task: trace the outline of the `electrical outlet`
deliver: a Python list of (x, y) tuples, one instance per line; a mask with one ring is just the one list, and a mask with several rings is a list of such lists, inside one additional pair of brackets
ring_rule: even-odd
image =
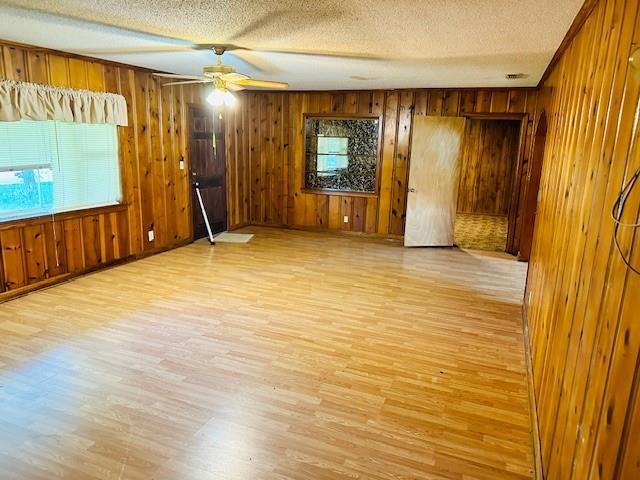
[(148, 238), (149, 242), (155, 241), (154, 240), (155, 236), (154, 234), (154, 230), (152, 229), (148, 231)]
[(185, 169), (185, 165), (184, 160), (180, 160), (179, 163), (179, 168), (180, 170), (184, 170)]
[(349, 218), (346, 214), (343, 218), (343, 223), (349, 223)]

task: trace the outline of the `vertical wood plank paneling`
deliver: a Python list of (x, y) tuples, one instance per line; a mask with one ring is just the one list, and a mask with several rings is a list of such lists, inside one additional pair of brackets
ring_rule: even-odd
[(505, 90), (492, 90), (490, 111), (493, 113), (500, 113), (508, 111), (508, 106), (509, 92)]
[(360, 232), (364, 232), (365, 228), (366, 206), (367, 198), (361, 197), (353, 197), (352, 202), (352, 231)]
[(461, 164), (460, 187), (458, 191), (458, 200), (457, 207), (459, 212), (478, 213), (507, 216), (509, 210), (513, 183), (518, 153), (518, 141), (520, 133), (520, 121), (498, 120), (487, 121), (480, 119), (468, 119), (467, 123)]
[(428, 94), (428, 115), (435, 116), (440, 116), (443, 114), (443, 110), (444, 98), (443, 100), (444, 92), (441, 90), (431, 90)]
[(23, 248), (26, 270), (26, 284), (38, 283), (46, 278), (47, 266), (47, 260), (44, 239), (44, 230), (42, 225), (29, 225), (22, 228)]
[(176, 233), (178, 242), (191, 238), (192, 234), (191, 201), (191, 188), (189, 174), (189, 159), (187, 153), (187, 112), (186, 103), (184, 97), (184, 87), (172, 87), (173, 93), (173, 112), (174, 124), (173, 128), (174, 136), (174, 155), (176, 164), (176, 180), (175, 186), (177, 202), (176, 207), (177, 220), (176, 223)]
[(150, 118), (150, 100), (149, 91), (150, 75), (145, 72), (134, 72), (135, 83), (136, 127), (137, 135), (136, 140), (140, 187), (140, 197), (146, 199), (141, 204), (142, 234), (141, 232), (143, 250), (153, 249), (155, 245), (155, 240), (150, 240), (148, 232), (156, 228), (154, 212), (155, 208), (154, 187), (154, 162), (151, 144)]
[(22, 240), (22, 229), (20, 228), (6, 230), (0, 231), (0, 246), (2, 250), (3, 277), (5, 290), (12, 290), (24, 286), (27, 282), (27, 278)]
[(70, 273), (77, 273), (85, 269), (85, 265), (83, 247), (83, 235), (82, 222), (80, 218), (70, 219), (64, 221), (65, 255), (67, 262), (67, 271)]
[[(404, 227), (404, 210), (409, 142), (404, 140), (414, 114), (456, 115), (477, 110), (476, 97), (488, 98), (491, 108), (491, 89), (480, 95), (476, 90), (449, 90), (441, 90), (281, 93), (242, 93), (238, 110), (233, 115), (233, 138), (227, 131), (227, 146), (235, 151), (229, 157), (230, 200), (229, 218), (241, 224), (250, 222), (364, 231), (368, 233), (401, 234)], [(113, 216), (101, 217), (100, 256), (103, 263), (111, 260), (111, 251), (107, 244), (107, 230), (115, 234), (113, 258), (119, 257), (118, 250), (130, 255), (167, 247), (191, 237), (191, 200), (188, 173), (186, 111), (188, 102), (201, 102), (203, 97), (197, 88), (175, 88), (159, 91), (154, 79), (142, 70), (26, 47), (12, 51), (3, 44), (0, 63), (2, 71), (24, 63), (20, 74), (27, 74), (28, 80), (55, 85), (121, 93), (129, 106), (129, 126), (118, 128), (124, 202), (129, 206), (113, 220)], [(302, 116), (304, 112), (333, 112), (340, 113), (373, 113), (383, 116), (383, 128), (379, 194), (375, 197), (354, 197), (344, 202), (341, 197), (302, 193), (303, 129)], [(72, 218), (59, 225), (62, 264), (51, 275), (81, 272), (85, 267), (82, 231)], [(515, 112), (530, 89), (517, 93), (509, 92), (505, 108)], [(47, 261), (50, 269), (51, 242), (45, 234)], [(349, 223), (343, 224), (342, 217), (343, 204), (351, 214)], [(156, 240), (149, 243), (147, 233), (152, 226), (156, 232)], [(185, 168), (179, 168), (181, 159)]]
[(19, 81), (28, 81), (25, 54), (24, 49), (13, 46), (2, 46), (3, 53), (4, 71), (7, 79)]
[(87, 65), (87, 61), (76, 58), (69, 58), (68, 62), (69, 74), (69, 83), (71, 88), (82, 89), (88, 89)]
[(261, 153), (260, 158), (260, 162), (263, 178), (261, 200), (261, 219), (264, 224), (274, 224), (274, 212), (275, 208), (274, 189), (274, 165), (275, 161), (274, 154), (272, 129), (273, 101), (274, 95), (270, 93), (265, 93), (261, 95), (261, 105), (260, 128)]
[(340, 218), (341, 224), (341, 229), (350, 231), (353, 230), (353, 197), (345, 196), (340, 197), (341, 199), (341, 214)]
[(272, 154), (274, 158), (272, 165), (272, 176), (271, 183), (273, 204), (272, 215), (272, 224), (279, 225), (283, 224), (284, 212), (285, 206), (283, 201), (286, 195), (283, 191), (284, 186), (287, 184), (285, 171), (286, 167), (286, 151), (283, 143), (283, 139), (286, 129), (283, 121), (284, 95), (280, 93), (273, 94), (270, 129), (272, 149)]
[[(467, 90), (443, 89), (435, 90), (415, 90), (342, 92), (301, 92), (279, 93), (245, 92), (240, 95), (239, 109), (227, 119), (227, 151), (229, 178), (229, 215), (238, 224), (249, 222), (262, 224), (351, 230), (355, 225), (342, 223), (343, 200), (340, 194), (313, 193), (302, 190), (304, 153), (303, 115), (318, 113), (355, 114), (376, 114), (381, 116), (383, 128), (381, 140), (381, 166), (379, 172), (379, 191), (377, 196), (354, 196), (366, 201), (350, 202), (363, 210), (359, 213), (362, 226), (356, 222), (357, 229), (369, 233), (402, 235), (404, 230), (411, 124), (414, 115), (421, 114), (454, 116), (475, 113), (479, 96), (481, 109), (498, 113), (525, 113), (529, 107), (535, 115), (535, 96), (529, 96), (533, 89), (510, 90)], [(490, 175), (507, 177), (511, 174), (504, 164)], [(239, 209), (240, 202), (250, 212), (244, 215)], [(519, 182), (527, 182), (526, 173)], [(499, 198), (503, 197), (504, 191), (500, 190)]]
[(409, 159), (411, 136), (411, 123), (413, 111), (413, 91), (403, 91), (400, 95), (400, 100), (395, 160), (393, 168), (392, 193), (392, 201), (390, 223), (389, 229), (391, 234), (402, 235), (404, 232), (404, 226), (409, 168)]
[(56, 277), (67, 272), (64, 238), (63, 222), (56, 221), (54, 222), (46, 222), (43, 226), (46, 252), (47, 274), (48, 278)]
[(414, 92), (414, 115), (427, 115), (427, 103), (428, 101), (427, 96), (427, 92), (424, 90), (418, 90)]
[(86, 62), (87, 80), (87, 88), (90, 90), (100, 92), (105, 91), (105, 79), (104, 64), (97, 62)]
[(103, 263), (111, 263), (116, 257), (116, 238), (117, 232), (115, 222), (116, 212), (112, 213), (107, 213), (99, 216), (99, 225), (100, 239), (101, 257)]
[(48, 84), (48, 66), (46, 53), (43, 51), (29, 50), (25, 53), (27, 54), (27, 59), (28, 81), (33, 83), (44, 84)]
[(251, 222), (260, 224), (262, 223), (261, 214), (261, 186), (262, 182), (260, 160), (260, 142), (259, 117), (260, 111), (258, 99), (258, 94), (251, 92), (245, 97), (248, 104), (250, 133), (249, 134), (249, 159), (251, 175), (251, 187), (250, 191), (251, 199)]
[(475, 113), (487, 113), (491, 112), (491, 108), (492, 92), (491, 90), (479, 90), (477, 92), (475, 104)]
[(328, 228), (338, 230), (342, 228), (342, 207), (341, 203), (342, 197), (337, 195), (330, 195), (329, 200)]
[[(191, 238), (190, 195), (186, 141), (186, 103), (182, 95), (186, 89), (191, 102), (200, 98), (197, 87), (187, 89), (175, 88), (159, 91), (159, 87), (146, 71), (28, 46), (20, 47), (0, 42), (0, 75), (4, 77), (57, 86), (121, 93), (127, 102), (129, 127), (118, 127), (122, 198), (127, 207), (114, 212), (87, 215), (80, 212), (65, 215), (59, 222), (47, 217), (23, 227), (19, 224), (4, 229), (4, 245), (8, 248), (2, 258), (2, 291), (8, 281), (10, 290), (39, 284), (45, 280), (83, 271), (122, 258), (172, 246)], [(147, 241), (147, 231), (153, 226), (157, 236), (154, 242)], [(13, 242), (25, 234), (24, 242)], [(181, 159), (185, 168), (179, 169)]]
[(65, 87), (70, 87), (68, 58), (59, 55), (49, 54), (47, 56), (49, 67), (49, 83), (54, 86)]
[[(550, 444), (557, 430), (557, 420), (561, 416), (553, 410), (559, 408), (553, 404), (557, 401), (564, 373), (568, 347), (571, 343), (572, 327), (568, 322), (550, 323), (549, 336), (561, 335), (569, 339), (567, 343), (551, 342), (545, 349), (544, 364), (549, 365), (540, 376), (541, 391), (547, 394), (540, 407), (541, 411), (543, 442)], [(566, 97), (574, 109), (566, 119), (572, 134), (567, 136), (564, 146), (568, 156), (578, 155), (583, 156), (582, 150), (588, 124), (593, 106), (588, 103), (590, 97), (581, 93), (587, 90), (591, 91), (593, 77), (590, 73), (591, 66), (595, 60), (594, 56), (598, 51), (594, 44), (599, 42), (594, 35), (590, 35), (590, 44), (575, 54), (577, 69), (574, 77), (571, 97)], [(565, 265), (561, 272), (556, 272), (552, 278), (554, 283), (558, 285), (555, 293), (556, 297), (550, 297), (547, 318), (567, 316), (573, 306), (573, 301), (561, 301), (560, 292), (564, 292), (565, 298), (575, 298), (571, 287), (567, 283), (572, 278), (581, 258), (582, 234), (575, 241), (571, 253), (565, 248), (557, 258), (556, 265)], [(584, 168), (565, 168), (559, 182), (561, 186), (566, 180), (577, 187), (565, 189), (565, 197), (566, 208), (571, 212), (568, 219), (557, 230), (555, 235), (556, 241), (561, 238), (566, 238), (566, 232), (575, 230), (577, 221), (581, 221), (581, 212), (575, 211), (581, 188), (585, 182), (583, 178), (591, 168), (594, 157), (586, 154)], [(546, 465), (551, 465), (551, 456), (555, 454), (549, 450), (544, 455)], [(549, 471), (560, 473), (555, 464)], [(584, 89), (581, 85), (588, 85)]]
[(344, 105), (342, 111), (345, 113), (357, 113), (358, 109), (358, 94), (355, 92), (350, 92), (345, 94), (344, 101)]
[(130, 248), (129, 237), (130, 237), (128, 216), (126, 212), (119, 212), (116, 216), (116, 252), (115, 254), (117, 259), (123, 259), (128, 257), (131, 253)]
[(288, 225), (289, 189), (290, 184), (289, 180), (291, 164), (290, 163), (290, 139), (291, 135), (290, 122), (290, 96), (282, 94), (282, 113), (280, 117), (282, 124), (282, 136), (281, 140), (282, 146), (282, 151), (281, 156), (284, 167), (280, 175), (282, 184), (281, 199), (281, 221), (282, 225)]
[(229, 180), (227, 183), (227, 207), (228, 213), (227, 218), (228, 228), (232, 229), (240, 223), (238, 220), (239, 210), (238, 206), (239, 202), (239, 193), (238, 184), (241, 177), (238, 171), (239, 165), (239, 161), (237, 154), (236, 140), (239, 139), (239, 132), (236, 125), (236, 118), (241, 108), (236, 108), (224, 115), (225, 127), (225, 136), (226, 154), (225, 159)]
[(460, 110), (460, 114), (470, 113), (474, 113), (476, 109), (477, 91), (473, 90), (466, 90), (461, 93)]
[(460, 91), (454, 90), (446, 90), (445, 93), (443, 103), (443, 116), (458, 116), (460, 101)]
[(156, 77), (150, 76), (148, 79), (148, 93), (149, 99), (148, 103), (149, 113), (150, 153), (151, 157), (148, 165), (151, 167), (151, 197), (153, 222), (155, 234), (153, 245), (165, 245), (169, 242), (167, 234), (167, 217), (166, 196), (167, 192), (165, 178), (165, 163), (162, 151), (162, 134), (160, 118), (161, 100), (161, 95), (159, 81)]
[[(525, 304), (530, 333), (545, 478), (566, 480), (583, 479), (636, 478), (638, 474), (638, 404), (640, 335), (637, 324), (640, 293), (640, 277), (627, 269), (613, 244), (613, 223), (609, 214), (622, 185), (640, 165), (640, 152), (636, 118), (640, 91), (640, 83), (629, 69), (627, 58), (633, 46), (640, 42), (637, 1), (620, 0), (613, 2), (599, 2), (550, 74), (540, 92), (534, 115), (545, 109), (549, 123), (536, 225)], [(640, 260), (640, 240), (633, 229), (621, 229), (619, 238), (623, 251), (636, 266)], [(640, 198), (637, 193), (630, 198), (623, 221), (634, 222), (639, 212)]]
[(83, 241), (82, 244), (84, 255), (84, 264), (85, 268), (90, 269), (95, 267), (102, 262), (102, 247), (101, 240), (100, 217), (97, 215), (92, 215), (81, 218), (82, 237)]
[(381, 160), (379, 194), (378, 228), (377, 229), (378, 233), (386, 234), (390, 232), (389, 224), (390, 220), (392, 197), (392, 186), (394, 162), (396, 147), (397, 123), (399, 104), (399, 96), (397, 92), (389, 92), (386, 96), (383, 121), (382, 156)]
[(526, 92), (519, 90), (510, 90), (508, 93), (508, 112), (513, 113), (519, 113), (525, 111), (525, 108), (527, 96)]
[(174, 129), (173, 94), (175, 89), (173, 88), (161, 88), (159, 93), (161, 98), (161, 105), (159, 113), (160, 117), (161, 151), (161, 159), (163, 175), (162, 182), (160, 189), (164, 197), (165, 215), (165, 233), (166, 243), (176, 242), (177, 238), (177, 220), (176, 208), (177, 204), (176, 187), (176, 169), (179, 165), (174, 156), (175, 151), (174, 144), (175, 138), (173, 134)]
[(128, 211), (130, 252), (139, 253), (143, 251), (142, 236), (141, 211), (140, 204), (141, 200), (139, 184), (140, 180), (140, 173), (138, 161), (137, 134), (137, 128), (138, 114), (135, 89), (134, 73), (131, 69), (118, 68), (120, 92), (127, 102), (129, 127), (119, 132), (119, 144), (123, 182), (123, 199), (130, 207)]

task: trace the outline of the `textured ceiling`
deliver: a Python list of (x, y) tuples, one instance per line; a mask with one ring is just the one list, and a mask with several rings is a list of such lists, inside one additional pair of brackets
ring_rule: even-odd
[[(10, 0), (0, 3), (1, 37), (10, 40), (89, 55), (176, 73), (199, 74), (203, 65), (212, 63), (213, 54), (200, 51), (152, 53), (149, 48), (186, 45), (190, 43), (231, 43), (258, 51), (239, 50), (225, 54), (224, 60), (242, 72), (259, 78), (289, 82), (292, 89), (349, 89), (427, 87), (488, 87), (536, 85), (582, 4), (582, 0), (318, 0), (311, 1), (207, 0)], [(526, 73), (528, 78), (507, 82), (505, 73)], [(349, 55), (362, 58), (308, 55), (313, 52)], [(112, 53), (116, 49), (139, 49), (143, 53)], [(296, 54), (259, 51), (280, 49), (295, 50)]]

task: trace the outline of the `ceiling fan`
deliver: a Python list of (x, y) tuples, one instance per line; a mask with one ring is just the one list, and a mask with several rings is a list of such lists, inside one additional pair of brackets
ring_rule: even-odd
[(165, 83), (161, 86), (183, 85), (190, 84), (203, 84), (212, 83), (214, 87), (213, 91), (207, 98), (208, 102), (215, 106), (232, 106), (235, 102), (235, 98), (231, 91), (235, 91), (242, 90), (247, 87), (253, 87), (282, 90), (288, 88), (288, 83), (253, 79), (246, 75), (236, 72), (234, 68), (228, 65), (222, 64), (222, 56), (227, 49), (227, 46), (221, 45), (198, 45), (197, 49), (212, 49), (217, 58), (216, 64), (203, 67), (203, 76), (196, 76), (175, 74), (155, 73), (153, 75), (158, 77), (179, 80)]

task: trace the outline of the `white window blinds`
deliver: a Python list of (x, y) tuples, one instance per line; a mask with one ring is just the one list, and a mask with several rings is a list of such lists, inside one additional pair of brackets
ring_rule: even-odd
[(50, 121), (33, 121), (23, 120), (15, 122), (0, 122), (0, 220), (20, 218), (54, 212), (60, 212), (118, 203), (121, 197), (116, 126), (109, 124), (85, 124)]
[(33, 166), (49, 166), (55, 153), (55, 143), (54, 122), (19, 121), (21, 122), (0, 122), (0, 170), (16, 170)]

